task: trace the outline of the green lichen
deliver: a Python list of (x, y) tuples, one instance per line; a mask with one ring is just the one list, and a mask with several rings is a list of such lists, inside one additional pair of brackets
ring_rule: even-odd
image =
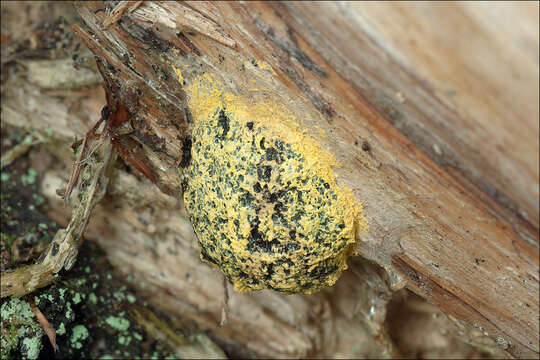
[(14, 298), (7, 302), (3, 303), (0, 309), (0, 313), (3, 320), (9, 318), (14, 315), (18, 315), (20, 317), (24, 319), (29, 319), (33, 317), (33, 314), (30, 307), (28, 303), (20, 300), (18, 298)]
[(61, 300), (64, 300), (65, 292), (66, 294), (67, 289), (63, 288), (60, 288), (59, 291), (59, 293)]
[(73, 327), (72, 332), (71, 341), (72, 345), (75, 349), (79, 349), (83, 347), (83, 342), (88, 338), (89, 334), (87, 328), (83, 325), (77, 325)]
[(22, 340), (22, 353), (26, 353), (26, 358), (31, 359), (37, 359), (40, 351), (41, 351), (42, 345), (41, 337), (27, 337)]
[(64, 335), (66, 333), (66, 329), (64, 323), (61, 323), (56, 330), (56, 334), (62, 336), (60, 335)]
[[(47, 337), (25, 298), (16, 299), (4, 298), (0, 301), (1, 326), (0, 331), (0, 359), (53, 358), (57, 356), (64, 358), (98, 358), (103, 354), (113, 354), (115, 349), (119, 348), (123, 358), (149, 357), (155, 349), (159, 349), (160, 355), (165, 346), (156, 342), (149, 345), (143, 344), (132, 334), (132, 330), (138, 331), (142, 338), (153, 340), (127, 313), (118, 315), (128, 304), (125, 298), (128, 293), (122, 277), (117, 277), (103, 255), (95, 245), (85, 242), (80, 250), (80, 255), (72, 270), (56, 277), (54, 285), (36, 290), (31, 296), (36, 305), (56, 331), (56, 341), (60, 352), (54, 353)], [(47, 219), (40, 211), (39, 206), (45, 202), (44, 198), (36, 193), (36, 185), (39, 177), (35, 170), (28, 170), (23, 159), (15, 168), (11, 166), (2, 172), (2, 226), (0, 240), (2, 247), (2, 258), (6, 260), (8, 270), (19, 265), (16, 261), (24, 262), (22, 265), (36, 261), (39, 254), (28, 250), (42, 248), (48, 244), (56, 231), (57, 225)], [(119, 319), (117, 328), (121, 330), (128, 329), (121, 333), (110, 328), (104, 321), (110, 315), (127, 319)], [(115, 291), (123, 294), (123, 303), (114, 296)], [(118, 337), (122, 333), (124, 346), (118, 344)], [(105, 299), (107, 303), (99, 302), (98, 297)], [(16, 253), (20, 254), (17, 260), (13, 257)]]
[(121, 345), (129, 345), (130, 341), (131, 343), (131, 338), (130, 336), (126, 336), (120, 335), (118, 339), (118, 343)]
[[(45, 198), (38, 194), (34, 193), (33, 192), (32, 197), (35, 201), (37, 206), (38, 206), (42, 205), (45, 201)], [(55, 226), (55, 224), (53, 223), (50, 225)], [(47, 227), (47, 224), (43, 224), (46, 225)], [(47, 228), (46, 226), (45, 229)]]
[(34, 184), (36, 179), (37, 173), (33, 168), (29, 168), (28, 171), (28, 173), (26, 174), (21, 175), (21, 182), (23, 186)]
[(0, 308), (0, 313), (2, 324), (0, 358), (4, 359), (10, 357), (10, 353), (14, 352), (18, 347), (23, 358), (36, 359), (43, 345), (41, 340), (44, 333), (40, 325), (37, 321), (31, 309), (29, 304), (25, 301), (15, 298), (4, 302)]
[(71, 302), (67, 301), (69, 302), (66, 302), (66, 309), (65, 316), (68, 320), (69, 319), (73, 320), (75, 315), (71, 305)]
[(73, 303), (76, 304), (80, 303), (81, 301), (81, 294), (79, 293), (75, 293), (75, 294), (72, 299)]
[(95, 294), (93, 292), (89, 294), (88, 298), (88, 302), (92, 304), (96, 304), (98, 301), (98, 300)]
[(125, 331), (129, 328), (130, 324), (129, 320), (128, 320), (124, 318), (112, 316), (110, 316), (106, 318), (105, 322), (111, 327), (116, 330), (121, 331)]
[(0, 181), (3, 182), (7, 182), (10, 178), (10, 174), (8, 173), (2, 172), (0, 176)]
[(123, 301), (125, 298), (125, 296), (123, 292), (119, 290), (119, 291), (114, 292), (113, 294), (114, 298), (118, 301)]

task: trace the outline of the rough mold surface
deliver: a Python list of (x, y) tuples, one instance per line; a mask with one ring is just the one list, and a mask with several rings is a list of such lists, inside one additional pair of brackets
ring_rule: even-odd
[(239, 292), (267, 288), (286, 293), (309, 293), (334, 284), (346, 266), (346, 260), (356, 240), (356, 233), (367, 225), (351, 191), (338, 186), (331, 170), (333, 158), (303, 133), (274, 116), (271, 121), (257, 118), (253, 107), (232, 105), (225, 95), (226, 107), (218, 106), (210, 116), (196, 118), (191, 129), (191, 158), (183, 173), (184, 200), (200, 245), (202, 260), (218, 265)]

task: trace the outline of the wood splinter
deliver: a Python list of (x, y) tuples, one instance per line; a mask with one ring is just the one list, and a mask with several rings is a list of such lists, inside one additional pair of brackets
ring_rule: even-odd
[(103, 22), (103, 28), (107, 29), (110, 25), (116, 22), (123, 16), (125, 12), (131, 13), (140, 6), (144, 2), (141, 0), (139, 1), (120, 1), (108, 16)]

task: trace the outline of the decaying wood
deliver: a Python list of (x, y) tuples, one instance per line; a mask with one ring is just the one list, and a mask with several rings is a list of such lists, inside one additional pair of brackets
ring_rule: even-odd
[(94, 208), (105, 194), (108, 181), (107, 171), (114, 162), (116, 156), (112, 151), (112, 146), (108, 139), (104, 139), (96, 152), (100, 154), (98, 159), (92, 159), (89, 153), (80, 176), (87, 182), (80, 189), (76, 208), (67, 227), (63, 229), (58, 230), (53, 239), (36, 264), (25, 266), (3, 274), (0, 289), (0, 297), (14, 296), (18, 297), (27, 294), (52, 283), (61, 269), (69, 270), (75, 263), (79, 247), (82, 242), (82, 237)]
[(104, 28), (108, 28), (111, 24), (119, 20), (124, 14), (124, 12), (131, 12), (137, 8), (143, 1), (120, 1), (114, 8), (107, 18), (103, 22)]
[[(122, 85), (125, 101), (136, 115), (134, 135), (160, 180), (171, 189), (172, 197), (159, 193), (151, 183), (118, 171), (106, 202), (98, 207), (87, 234), (106, 250), (112, 263), (145, 283), (139, 289), (155, 304), (179, 319), (188, 318), (212, 333), (229, 352), (280, 357), (318, 356), (357, 357), (351, 344), (360, 346), (362, 356), (383, 357), (399, 356), (385, 320), (392, 293), (404, 286), (437, 305), (455, 324), (461, 339), (486, 349), (502, 348), (510, 357), (538, 357), (538, 88), (538, 19), (530, 17), (538, 4), (518, 4), (499, 13), (477, 4), (403, 4), (319, 3), (315, 7), (298, 3), (160, 2), (146, 1), (131, 13), (126, 13), (106, 29), (101, 28), (108, 15), (100, 2), (79, 4), (78, 10), (85, 23), (78, 31), (92, 51), (109, 66), (104, 75)], [(353, 189), (369, 220), (370, 231), (362, 237), (349, 269), (334, 287), (313, 295), (284, 296), (267, 290), (243, 295), (230, 291), (228, 323), (219, 327), (224, 296), (221, 274), (199, 261), (196, 242), (180, 200), (180, 185), (176, 164), (182, 153), (182, 140), (187, 128), (185, 93), (170, 64), (182, 70), (197, 69), (217, 76), (241, 90), (252, 79), (274, 86), (274, 95), (303, 117), (303, 124), (343, 165), (335, 171), (340, 181)], [(9, 89), (10, 106), (2, 108), (2, 118), (34, 128), (49, 126), (67, 142), (85, 133), (61, 111), (38, 122), (31, 115), (46, 99), (31, 85)], [(53, 191), (67, 176), (58, 170), (49, 171), (42, 185), (56, 221), (63, 224), (68, 216)], [(529, 24), (516, 30), (505, 25), (501, 13)], [(272, 71), (260, 70), (259, 62), (266, 62)], [(132, 99), (133, 88), (141, 90), (136, 100)], [(21, 99), (36, 99), (22, 107)], [(61, 150), (50, 148), (65, 160)]]

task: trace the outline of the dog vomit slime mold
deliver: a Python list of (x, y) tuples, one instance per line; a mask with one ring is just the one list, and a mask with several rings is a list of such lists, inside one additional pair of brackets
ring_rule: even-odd
[(207, 74), (194, 80), (187, 90), (192, 120), (190, 131), (191, 141), (191, 157), (182, 172), (185, 205), (200, 245), (201, 257), (204, 261), (216, 264), (240, 292), (267, 288), (286, 293), (310, 293), (334, 284), (347, 266), (346, 259), (352, 253), (357, 234), (367, 228), (367, 222), (351, 190), (337, 184), (331, 168), (337, 165), (332, 155), (300, 129), (292, 114), (285, 108), (267, 101), (255, 101), (251, 98), (221, 91), (222, 87)]

